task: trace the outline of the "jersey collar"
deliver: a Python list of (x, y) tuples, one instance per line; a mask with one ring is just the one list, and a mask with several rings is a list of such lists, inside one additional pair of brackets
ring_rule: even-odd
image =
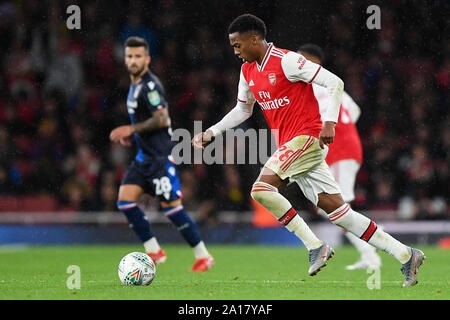
[(133, 85), (136, 86), (142, 83), (147, 81), (147, 78), (148, 80), (150, 76), (149, 71), (149, 69), (147, 72), (143, 74), (139, 80)]
[(260, 65), (256, 62), (257, 67), (260, 72), (262, 72), (264, 69), (265, 65), (266, 65), (270, 55), (273, 47), (274, 47), (273, 42), (271, 42), (270, 41), (269, 46), (262, 61), (261, 65)]

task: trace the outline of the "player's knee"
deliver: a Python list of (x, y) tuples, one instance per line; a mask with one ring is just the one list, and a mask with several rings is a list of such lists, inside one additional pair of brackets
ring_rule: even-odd
[(253, 200), (254, 200), (259, 203), (260, 202), (261, 192), (256, 189), (256, 182), (253, 186), (252, 190), (251, 190), (250, 194)]
[(182, 206), (182, 200), (180, 197), (179, 199), (171, 201), (161, 201), (160, 204), (163, 209), (167, 208), (171, 208), (179, 206)]
[(178, 213), (179, 212), (183, 211), (184, 209), (183, 205), (179, 204), (181, 205), (177, 205), (171, 206), (163, 207), (163, 211), (165, 215), (169, 217), (173, 215)]
[(328, 214), (330, 214), (345, 204), (340, 194), (333, 194), (322, 193), (318, 194), (318, 202), (317, 206), (323, 210)]
[(122, 184), (119, 189), (118, 196), (118, 201), (121, 202), (137, 202), (142, 194), (144, 193), (144, 191), (141, 186), (137, 185), (129, 184)]
[(271, 185), (266, 183), (261, 182), (257, 182), (253, 184), (253, 187), (251, 191), (251, 197), (258, 203), (263, 205), (263, 204), (268, 192), (278, 192), (278, 189)]
[(138, 205), (137, 204), (136, 202), (128, 201), (118, 201), (116, 204), (118, 209), (123, 212), (134, 208)]

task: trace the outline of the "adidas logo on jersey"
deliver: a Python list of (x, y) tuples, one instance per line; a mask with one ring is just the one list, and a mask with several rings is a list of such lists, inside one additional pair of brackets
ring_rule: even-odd
[(249, 86), (254, 86), (255, 85), (252, 79), (251, 81), (250, 79)]

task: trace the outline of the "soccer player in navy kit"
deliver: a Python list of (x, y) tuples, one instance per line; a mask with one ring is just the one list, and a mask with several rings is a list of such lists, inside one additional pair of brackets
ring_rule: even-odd
[(170, 119), (164, 90), (158, 78), (149, 71), (150, 56), (148, 44), (145, 39), (138, 37), (129, 37), (125, 43), (125, 64), (128, 70), (131, 82), (127, 100), (127, 107), (130, 118), (131, 124), (117, 127), (110, 134), (110, 140), (130, 147), (134, 136), (138, 150), (137, 154), (121, 183), (118, 196), (117, 206), (125, 215), (130, 225), (142, 242), (147, 253), (157, 264), (165, 262), (167, 257), (166, 253), (162, 250), (143, 211), (138, 207), (137, 202), (140, 196), (145, 193), (157, 198), (166, 216), (171, 220), (194, 251), (195, 261), (190, 271), (206, 271), (212, 267), (214, 260), (207, 250), (198, 231), (197, 226), (184, 209), (182, 203), (182, 194), (176, 168), (170, 153), (175, 143), (171, 139)]

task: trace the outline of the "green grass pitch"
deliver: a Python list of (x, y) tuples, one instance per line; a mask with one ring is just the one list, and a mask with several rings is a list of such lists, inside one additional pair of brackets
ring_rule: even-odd
[[(12, 250), (0, 249), (0, 300), (111, 300), (145, 299), (152, 300), (298, 300), (309, 299), (344, 300), (349, 299), (398, 300), (446, 300), (450, 298), (450, 280), (448, 275), (450, 270), (450, 251), (431, 246), (418, 247), (426, 253), (427, 258), (419, 273), (419, 284), (409, 288), (400, 288), (404, 278), (400, 270), (401, 265), (391, 256), (381, 252), (383, 266), (379, 273), (368, 273), (364, 270), (350, 271), (345, 270), (345, 266), (356, 261), (358, 257), (356, 250), (347, 246), (335, 248), (336, 255), (318, 275), (311, 277), (306, 273), (309, 266), (306, 248), (301, 247), (285, 246), (221, 245), (210, 245), (209, 250), (215, 256), (216, 264), (212, 269), (203, 273), (194, 273), (189, 271), (194, 260), (192, 250), (186, 245), (170, 245), (163, 246), (168, 255), (167, 263), (157, 266), (157, 274), (151, 286), (135, 287), (125, 287), (120, 283), (117, 273), (118, 263), (126, 253), (142, 250), (140, 245), (40, 246)], [(80, 269), (81, 289), (68, 289), (65, 282), (72, 275), (66, 272), (69, 265), (77, 265)], [(367, 282), (371, 276), (380, 278), (380, 288), (368, 289)]]

